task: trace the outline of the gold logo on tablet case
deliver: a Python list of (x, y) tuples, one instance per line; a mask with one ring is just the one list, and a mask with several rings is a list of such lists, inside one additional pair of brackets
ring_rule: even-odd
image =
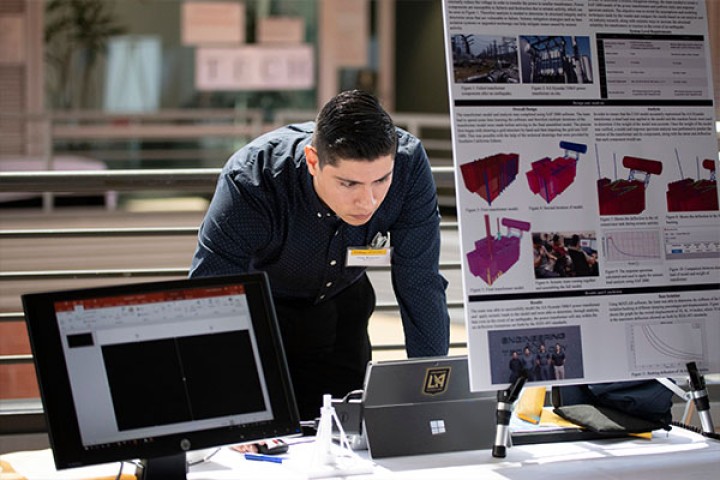
[(443, 367), (439, 368), (433, 368), (427, 369), (424, 383), (423, 394), (434, 395), (443, 393), (447, 390), (451, 367)]

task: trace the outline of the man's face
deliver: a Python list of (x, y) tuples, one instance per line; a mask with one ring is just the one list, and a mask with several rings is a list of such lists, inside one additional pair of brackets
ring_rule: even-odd
[(336, 165), (327, 164), (320, 168), (317, 152), (312, 146), (305, 147), (306, 159), (309, 171), (313, 177), (314, 188), (321, 200), (343, 221), (353, 226), (361, 226), (369, 221), (384, 199), (391, 185), (394, 160), (392, 155), (382, 156), (372, 161), (347, 159), (338, 161)]

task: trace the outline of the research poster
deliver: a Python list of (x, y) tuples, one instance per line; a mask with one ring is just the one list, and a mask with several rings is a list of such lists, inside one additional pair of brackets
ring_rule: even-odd
[(717, 186), (718, 148), (715, 126), (711, 60), (705, 2), (697, 0), (444, 0), (443, 6), (465, 308), (472, 390), (502, 389), (525, 369), (530, 384), (588, 383), (686, 375), (688, 362), (695, 362), (701, 372), (720, 372), (720, 217)]

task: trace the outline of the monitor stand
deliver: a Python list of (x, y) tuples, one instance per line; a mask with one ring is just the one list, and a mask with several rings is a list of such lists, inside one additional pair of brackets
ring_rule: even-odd
[(178, 454), (141, 460), (141, 464), (136, 468), (136, 478), (139, 480), (185, 480), (188, 469), (187, 459), (185, 453)]

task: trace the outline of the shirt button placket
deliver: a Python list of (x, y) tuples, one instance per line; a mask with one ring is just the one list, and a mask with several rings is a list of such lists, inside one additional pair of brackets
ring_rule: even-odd
[(339, 235), (341, 227), (340, 225), (333, 234), (328, 250), (328, 256), (330, 259), (328, 263), (329, 267), (326, 269), (325, 280), (323, 291), (318, 298), (322, 300), (326, 297), (329, 291), (334, 285), (337, 277), (339, 273), (336, 268), (338, 264), (337, 260), (340, 256), (340, 240), (341, 236)]

